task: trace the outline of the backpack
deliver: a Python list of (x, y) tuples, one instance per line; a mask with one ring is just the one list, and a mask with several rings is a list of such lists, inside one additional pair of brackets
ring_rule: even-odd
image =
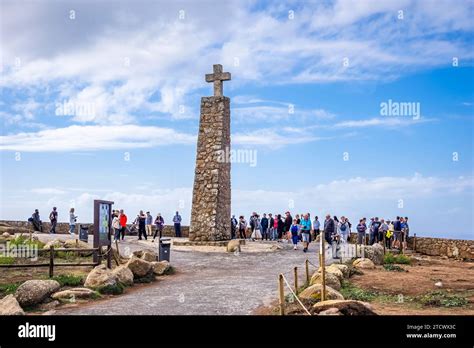
[(298, 232), (298, 227), (297, 225), (293, 225), (292, 227), (291, 225), (291, 233), (293, 234), (297, 234)]
[(342, 232), (346, 231), (347, 227), (345, 223), (343, 224), (341, 224), (340, 229)]

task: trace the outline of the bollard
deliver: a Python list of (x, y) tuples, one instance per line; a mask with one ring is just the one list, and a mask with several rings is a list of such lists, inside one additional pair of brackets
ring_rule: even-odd
[(284, 292), (283, 275), (281, 273), (279, 276), (279, 303), (280, 315), (284, 316), (284, 307), (285, 303)]

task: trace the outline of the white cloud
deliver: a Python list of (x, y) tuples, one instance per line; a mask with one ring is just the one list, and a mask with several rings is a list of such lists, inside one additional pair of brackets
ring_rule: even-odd
[(341, 121), (336, 123), (331, 127), (342, 128), (356, 128), (379, 127), (385, 127), (389, 128), (396, 127), (402, 127), (429, 122), (433, 122), (435, 119), (425, 118), (413, 119), (413, 117), (407, 117), (403, 116), (399, 117), (394, 117), (390, 116), (392, 117), (376, 118), (355, 120), (351, 120)]
[(124, 125), (120, 126), (71, 126), (64, 128), (50, 129), (32, 133), (20, 133), (12, 135), (0, 136), (0, 150), (22, 151), (29, 152), (44, 152), (53, 151), (57, 152), (81, 150), (81, 151), (121, 149), (126, 148), (146, 148), (164, 145), (189, 144), (194, 144), (196, 140), (195, 136), (178, 132), (170, 128), (164, 128), (149, 126)]

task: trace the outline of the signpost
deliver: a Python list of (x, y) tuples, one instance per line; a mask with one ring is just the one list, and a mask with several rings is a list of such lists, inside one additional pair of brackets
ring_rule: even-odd
[[(111, 231), (112, 219), (111, 215), (112, 211), (112, 205), (115, 203), (111, 201), (98, 200), (94, 200), (94, 248), (99, 248), (100, 251), (102, 246), (107, 246), (107, 267), (111, 269)], [(94, 251), (94, 262), (98, 262), (99, 258), (103, 256), (98, 254), (98, 253)]]

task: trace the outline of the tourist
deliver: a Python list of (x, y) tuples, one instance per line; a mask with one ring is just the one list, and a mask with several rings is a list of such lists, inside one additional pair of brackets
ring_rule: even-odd
[(381, 244), (383, 245), (388, 229), (388, 225), (383, 218), (380, 221), (381, 224), (379, 230), (379, 243), (383, 243)]
[(146, 222), (146, 216), (141, 209), (140, 212), (138, 216), (138, 232), (139, 240), (142, 240), (142, 234), (144, 238), (146, 240), (147, 240), (146, 229), (145, 230)]
[(405, 236), (405, 240), (407, 241), (409, 236), (409, 232), (408, 217), (405, 217), (404, 219), (406, 232)]
[(357, 232), (357, 244), (361, 245), (364, 244), (365, 244), (365, 236), (367, 228), (367, 227), (365, 224), (365, 223), (364, 219), (360, 219), (359, 222), (359, 223), (356, 228)]
[(121, 237), (121, 240), (124, 240), (126, 228), (127, 228), (127, 217), (122, 208), (119, 212), (119, 217), (121, 229), (120, 233)]
[(327, 214), (324, 223), (324, 236), (327, 243), (330, 244), (332, 243), (332, 237), (331, 237), (335, 232), (335, 224), (333, 218), (332, 220), (330, 214)]
[[(283, 228), (282, 235), (290, 232), (290, 228), (292, 224), (293, 219), (289, 211), (288, 211), (284, 214), (286, 215)], [(279, 235), (279, 239), (282, 239), (281, 235), (280, 237)], [(291, 236), (288, 237), (291, 238)]]
[(313, 222), (314, 239), (318, 238), (317, 237), (320, 233), (320, 222), (317, 215), (315, 218)]
[(177, 210), (176, 213), (174, 217), (173, 216), (173, 220), (175, 231), (176, 238), (177, 237), (181, 237), (181, 223), (182, 219)]
[(391, 249), (394, 232), (394, 227), (393, 222), (392, 222), (388, 220), (387, 223), (388, 227), (385, 236), (386, 248)]
[(146, 229), (146, 233), (148, 236), (152, 236), (153, 234), (153, 228), (152, 230), (153, 222), (153, 218), (149, 211), (147, 212), (146, 213), (146, 226), (145, 224)]
[(49, 233), (51, 234), (55, 234), (56, 233), (56, 229), (58, 217), (57, 207), (53, 207), (53, 209), (50, 214), (49, 217), (51, 224), (51, 228)]
[(238, 222), (234, 215), (232, 215), (231, 222), (231, 239), (235, 239), (236, 237), (236, 233)]
[(298, 224), (296, 219), (294, 219), (292, 224), (290, 227), (289, 232), (291, 235), (291, 239), (293, 243), (294, 248), (292, 249), (297, 250), (297, 245), (299, 238), (299, 233), (300, 225)]
[(408, 226), (404, 218), (402, 217), (400, 218), (401, 230), (401, 240), (403, 249), (406, 249), (407, 247), (407, 230)]
[(249, 219), (249, 223), (251, 230), (251, 234), (253, 234), (255, 227), (255, 221), (257, 214), (256, 212), (253, 212)]
[(159, 241), (162, 237), (162, 233), (164, 225), (164, 219), (161, 215), (161, 213), (158, 213), (156, 217), (154, 222), (156, 227), (152, 242), (154, 242), (157, 235), (159, 235)]
[(311, 225), (311, 221), (308, 213), (304, 215), (300, 221), (301, 229), (301, 234), (303, 245), (303, 252), (307, 252), (309, 246), (310, 240)]
[(251, 237), (252, 241), (262, 239), (261, 229), (262, 229), (261, 225), (261, 221), (258, 214), (256, 214), (254, 220), (254, 230), (252, 233)]
[(77, 220), (77, 216), (74, 214), (75, 210), (74, 208), (70, 208), (69, 217), (69, 233), (72, 235), (74, 235), (75, 227)]
[(347, 243), (349, 240), (350, 234), (350, 230), (349, 225), (345, 217), (343, 216), (342, 215), (341, 220), (338, 225), (338, 231), (341, 237), (340, 241), (343, 244)]
[(400, 248), (401, 244), (401, 225), (400, 218), (398, 215), (393, 223), (394, 227), (394, 240), (393, 247), (396, 248)]
[(372, 245), (377, 242), (378, 242), (379, 234), (379, 229), (381, 224), (378, 218), (379, 217), (376, 217), (371, 219), (370, 234), (369, 244)]
[(269, 236), (270, 240), (276, 240), (276, 230), (274, 227), (274, 223), (275, 219), (273, 217), (272, 213), (270, 213), (268, 214), (269, 230)]
[(332, 257), (333, 259), (337, 259), (339, 254), (339, 247), (341, 239), (341, 234), (340, 236), (337, 226), (336, 228), (336, 224), (333, 220), (333, 231), (331, 235), (330, 236), (331, 240), (332, 252)]
[(37, 209), (35, 209), (35, 210), (31, 217), (28, 219), (32, 224), (35, 232), (42, 232), (42, 222), (40, 218), (39, 210)]
[(240, 216), (239, 219), (239, 238), (242, 239), (246, 239), (246, 235), (247, 223), (245, 219), (244, 220), (244, 216)]
[[(276, 218), (277, 231), (278, 241), (281, 242), (283, 238), (283, 234), (285, 230), (285, 223), (282, 219), (281, 215), (279, 213)], [(290, 226), (291, 228), (291, 223), (289, 227), (288, 226), (288, 231)], [(291, 218), (291, 215), (290, 216)]]
[(269, 221), (266, 215), (266, 213), (264, 213), (262, 219), (261, 219), (262, 237), (262, 241), (263, 239), (267, 240), (269, 239), (269, 235), (268, 231)]
[(114, 211), (112, 215), (113, 220), (112, 221), (112, 227), (114, 230), (114, 242), (119, 242), (120, 240), (121, 228), (120, 219), (118, 211)]
[(299, 214), (296, 214), (295, 217), (297, 223), (299, 226), (301, 222), (300, 215)]

